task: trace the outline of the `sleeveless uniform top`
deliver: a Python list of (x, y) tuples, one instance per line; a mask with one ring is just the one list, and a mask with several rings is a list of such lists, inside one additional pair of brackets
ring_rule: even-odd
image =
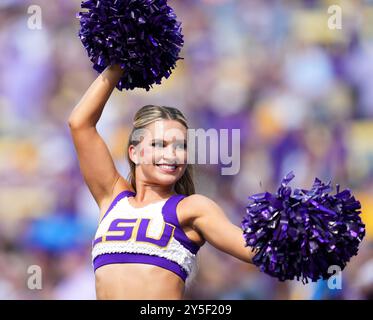
[(92, 246), (92, 261), (94, 270), (104, 265), (118, 263), (138, 263), (155, 265), (171, 271), (178, 275), (185, 281), (188, 276), (194, 276), (196, 271), (196, 255), (200, 247), (191, 241), (182, 230), (176, 215), (176, 207), (180, 200), (187, 196), (180, 194), (176, 194), (167, 199), (150, 204), (142, 208), (134, 208), (129, 204), (128, 197), (135, 196), (134, 192), (127, 190), (118, 194), (99, 223), (98, 228)]

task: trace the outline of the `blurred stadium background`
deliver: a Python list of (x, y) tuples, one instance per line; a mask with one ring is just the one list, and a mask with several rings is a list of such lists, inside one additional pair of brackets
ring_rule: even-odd
[[(129, 92), (114, 92), (97, 127), (111, 150), (117, 166), (125, 177), (129, 170), (124, 158), (125, 144), (134, 113), (145, 104), (171, 105), (179, 108), (188, 116), (190, 128), (216, 128), (241, 129), (241, 165), (239, 175), (221, 176), (219, 165), (196, 165), (196, 191), (210, 197), (221, 205), (232, 222), (240, 224), (248, 195), (266, 190), (274, 191), (285, 174), (293, 169), (296, 177), (291, 186), (309, 188), (316, 176), (350, 188), (362, 204), (362, 216), (367, 228), (367, 234), (360, 248), (359, 255), (353, 258), (342, 274), (342, 290), (330, 290), (324, 281), (304, 285), (298, 281), (279, 282), (256, 269), (206, 244), (199, 253), (199, 274), (185, 296), (189, 299), (368, 299), (373, 297), (373, 198), (373, 1), (306, 0), (302, 1), (222, 0), (169, 0), (183, 26), (185, 45), (173, 75), (148, 92), (140, 89)], [(80, 174), (67, 123), (69, 113), (96, 76), (78, 36), (79, 22), (75, 15), (80, 9), (80, 1), (53, 0), (1, 0), (0, 5), (0, 299), (95, 299), (93, 269), (91, 265), (90, 248), (99, 212)], [(42, 10), (42, 30), (32, 30), (27, 27), (29, 5), (39, 5)], [(32, 264), (42, 267), (42, 290), (28, 290), (29, 268)], [(342, 9), (342, 29), (330, 30), (327, 26), (330, 5), (339, 5)]]

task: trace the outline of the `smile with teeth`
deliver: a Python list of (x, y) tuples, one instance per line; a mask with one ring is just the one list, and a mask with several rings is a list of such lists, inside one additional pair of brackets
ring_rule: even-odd
[(171, 165), (161, 164), (157, 164), (157, 165), (162, 171), (167, 172), (172, 172), (176, 171), (177, 165)]

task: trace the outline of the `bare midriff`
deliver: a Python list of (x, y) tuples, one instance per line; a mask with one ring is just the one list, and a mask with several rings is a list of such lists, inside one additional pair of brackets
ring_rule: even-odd
[(133, 263), (125, 263), (121, 264), (112, 264), (102, 266), (95, 270), (96, 287), (96, 297), (100, 300), (108, 299), (113, 300), (119, 299), (126, 300), (144, 300), (148, 299), (155, 300), (178, 300), (182, 299), (185, 287), (184, 281), (177, 275), (171, 271), (154, 265)]

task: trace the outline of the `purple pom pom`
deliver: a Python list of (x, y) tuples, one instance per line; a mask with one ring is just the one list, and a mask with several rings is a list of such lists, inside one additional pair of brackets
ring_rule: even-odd
[(295, 177), (291, 171), (283, 180), (276, 194), (272, 194), (267, 192), (250, 196), (246, 212), (241, 224), (246, 245), (251, 247), (256, 253), (252, 261), (263, 272), (275, 277), (282, 281), (302, 278), (303, 283), (308, 283), (308, 278), (315, 282), (320, 278), (327, 280), (332, 274), (328, 273), (328, 268), (333, 265), (339, 266), (342, 271), (350, 258), (357, 254), (359, 245), (365, 235), (365, 227), (359, 215), (361, 206), (348, 189), (340, 191), (337, 184), (337, 192), (334, 196), (327, 193), (332, 190), (330, 183), (324, 184), (317, 177), (311, 190), (295, 189), (293, 194), (288, 184)]
[(176, 20), (176, 16), (172, 8), (168, 6), (166, 0), (90, 0), (81, 2), (81, 7), (89, 11), (79, 12), (77, 16), (80, 20), (80, 27), (79, 36), (93, 64), (93, 68), (100, 73), (110, 64), (120, 64), (124, 72), (117, 86), (119, 90), (125, 89), (144, 88), (148, 91), (154, 83), (160, 84), (163, 77), (168, 78), (175, 67), (176, 61), (183, 58), (179, 57), (179, 53), (184, 43), (181, 31), (181, 23)]

